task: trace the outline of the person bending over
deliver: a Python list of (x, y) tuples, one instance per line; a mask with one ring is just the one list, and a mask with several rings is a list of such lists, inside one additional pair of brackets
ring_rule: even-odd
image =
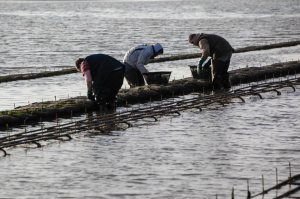
[(124, 64), (112, 57), (108, 55), (102, 54), (94, 54), (88, 56), (85, 58), (81, 58), (77, 59), (75, 63), (75, 67), (77, 71), (81, 72), (85, 79), (87, 90), (87, 96), (89, 100), (96, 101), (100, 103), (107, 103), (114, 102), (119, 90), (122, 86), (124, 77), (125, 69)]
[(148, 64), (150, 60), (157, 56), (161, 54), (163, 54), (163, 47), (158, 43), (154, 44), (156, 45), (139, 45), (130, 49), (125, 55), (123, 61), (124, 65), (126, 66), (125, 73), (125, 77), (129, 85), (132, 87), (145, 85), (145, 82), (142, 73), (146, 73), (149, 72), (144, 66)]
[(189, 43), (193, 44), (195, 46), (199, 46), (202, 51), (202, 55), (199, 61), (197, 71), (200, 76), (202, 69), (202, 65), (209, 56), (211, 57), (211, 69), (213, 84), (215, 89), (219, 89), (223, 86), (225, 88), (231, 88), (231, 85), (228, 71), (232, 54), (234, 50), (227, 40), (220, 36), (212, 34), (198, 33), (200, 34), (190, 34), (188, 39)]

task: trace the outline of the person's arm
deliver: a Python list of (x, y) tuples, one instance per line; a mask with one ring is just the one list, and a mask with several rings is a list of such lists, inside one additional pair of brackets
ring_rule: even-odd
[(210, 47), (207, 39), (201, 39), (199, 42), (199, 46), (202, 51), (202, 55), (198, 63), (197, 71), (198, 75), (201, 75), (202, 71), (202, 66), (204, 62), (210, 54)]
[(90, 70), (87, 70), (84, 74), (85, 78), (86, 86), (88, 90), (92, 90), (92, 79), (91, 75)]
[(143, 66), (148, 64), (150, 60), (150, 58), (153, 54), (152, 46), (149, 47), (151, 48), (147, 48), (140, 53), (137, 61), (137, 66), (138, 70), (142, 73), (145, 73), (150, 72)]
[(85, 80), (87, 89), (87, 95), (88, 99), (93, 100), (91, 101), (95, 101), (95, 96), (93, 95), (92, 88), (92, 79), (91, 75), (90, 70), (86, 70), (88, 71), (85, 71), (84, 76), (85, 76)]
[(95, 101), (95, 96), (93, 95), (92, 88), (92, 76), (91, 76), (89, 63), (86, 60), (81, 63), (81, 70), (82, 74), (85, 78), (86, 85), (87, 89), (87, 95), (88, 99), (93, 100), (91, 101)]
[(199, 42), (199, 46), (202, 51), (201, 61), (202, 59), (203, 61), (204, 62), (210, 54), (210, 47), (207, 39), (201, 39)]

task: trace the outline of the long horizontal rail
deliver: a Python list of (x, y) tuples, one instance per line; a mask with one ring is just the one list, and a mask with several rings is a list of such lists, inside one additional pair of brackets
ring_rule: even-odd
[(28, 131), (25, 130), (24, 132), (0, 138), (0, 150), (6, 154), (4, 149), (7, 148), (25, 144), (36, 144), (38, 148), (42, 146), (37, 142), (54, 139), (61, 139), (65, 138), (72, 139), (70, 135), (80, 132), (94, 130), (104, 132), (105, 127), (115, 126), (119, 124), (127, 124), (129, 128), (133, 125), (129, 122), (134, 122), (141, 119), (152, 118), (157, 122), (157, 117), (176, 114), (180, 116), (180, 112), (190, 109), (201, 109), (216, 103), (223, 105), (231, 99), (238, 98), (243, 102), (246, 101), (241, 97), (245, 96), (256, 95), (262, 98), (261, 93), (272, 92), (276, 92), (278, 96), (282, 93), (277, 90), (286, 87), (291, 87), (295, 91), (295, 85), (300, 85), (300, 78), (289, 79), (289, 80), (265, 83), (257, 85), (253, 85), (234, 90), (234, 89), (226, 92), (210, 95), (198, 94), (200, 95), (189, 99), (174, 100), (170, 100), (153, 105), (151, 104), (145, 107), (134, 109), (128, 109), (124, 111), (85, 119), (64, 124), (36, 130)]
[[(79, 72), (72, 66), (63, 66), (68, 69), (66, 69), (53, 71), (48, 71), (37, 73), (15, 74), (14, 75), (0, 76), (0, 83), (3, 82), (7, 82), (21, 80), (26, 80), (45, 77), (64, 75)], [(277, 48), (287, 47), (299, 45), (300, 44), (300, 40), (294, 40), (296, 41), (291, 41), (266, 45), (262, 45), (250, 46), (242, 48), (235, 49), (234, 53), (241, 53), (260, 50), (267, 50)], [(202, 54), (200, 53), (194, 53), (190, 54), (182, 54), (172, 55), (162, 56), (162, 57), (151, 60), (150, 63), (157, 63), (161, 62), (174, 61), (187, 59), (200, 58)]]

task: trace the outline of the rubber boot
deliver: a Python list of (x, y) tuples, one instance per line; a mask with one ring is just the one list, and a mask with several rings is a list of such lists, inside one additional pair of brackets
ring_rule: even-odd
[(103, 111), (107, 110), (106, 102), (107, 104), (106, 100), (100, 99), (98, 97), (97, 102), (97, 110), (102, 110)]
[(109, 110), (114, 110), (116, 106), (117, 105), (113, 102), (107, 102), (105, 105), (106, 109)]
[(214, 76), (213, 79), (213, 85), (214, 89), (221, 89), (222, 87), (222, 81), (221, 76), (217, 75), (219, 76)]
[(222, 76), (222, 84), (225, 89), (231, 88), (231, 84), (228, 71), (230, 63), (230, 60), (229, 60), (225, 62), (224, 65)]
[(216, 60), (212, 60), (212, 80), (214, 88), (215, 89), (221, 89), (222, 87), (222, 69), (223, 71), (224, 62)]
[(225, 89), (230, 88), (231, 88), (231, 83), (229, 78), (229, 74), (225, 74), (227, 75), (223, 75), (222, 78), (222, 84)]

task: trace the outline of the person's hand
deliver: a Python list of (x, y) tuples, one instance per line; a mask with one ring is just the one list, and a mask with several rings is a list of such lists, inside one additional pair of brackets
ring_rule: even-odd
[(198, 64), (197, 71), (198, 75), (201, 75), (202, 67), (203, 61), (204, 60), (200, 59)]
[(93, 101), (95, 101), (95, 97), (92, 92), (93, 91), (88, 89), (87, 92), (87, 98)]
[(203, 70), (208, 70), (210, 68), (211, 64), (211, 59), (209, 58), (207, 62), (206, 61), (206, 65), (205, 63), (203, 67), (205, 69)]

